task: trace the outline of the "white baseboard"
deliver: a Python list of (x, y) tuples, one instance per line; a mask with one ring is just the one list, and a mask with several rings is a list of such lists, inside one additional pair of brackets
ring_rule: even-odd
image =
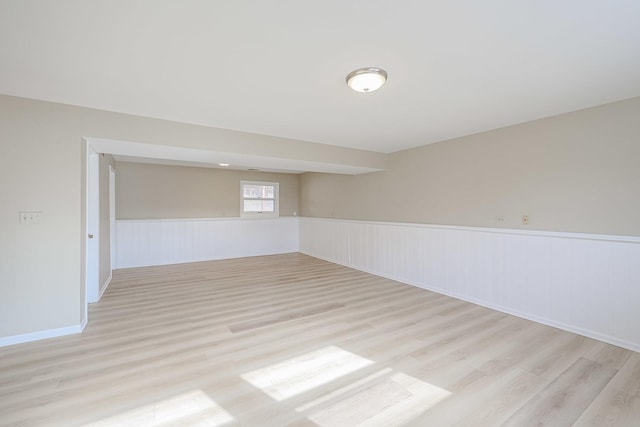
[(66, 327), (47, 330), (11, 336), (0, 338), (0, 347), (36, 341), (51, 338), (80, 333), (83, 331), (87, 323), (85, 318), (81, 324)]
[(331, 259), (301, 250), (300, 252), (307, 255), (367, 273), (392, 280), (454, 298), (463, 301), (475, 304), (507, 314), (570, 332), (589, 338), (604, 342), (634, 351), (640, 352), (640, 345), (635, 343), (622, 340), (609, 336), (549, 319), (515, 310), (502, 306), (494, 304), (490, 304), (462, 295), (450, 292), (444, 289), (430, 286), (385, 274), (369, 270), (369, 269), (347, 264), (335, 259)]
[(96, 302), (100, 301), (100, 300), (107, 289), (112, 280), (113, 275), (113, 271), (111, 271), (109, 275), (103, 284), (100, 288), (98, 298)]
[(80, 331), (77, 333), (83, 332), (88, 323), (88, 319), (86, 316), (82, 321), (80, 325), (79, 324)]
[(579, 234), (499, 229), (492, 229), (308, 218), (300, 218), (300, 252), (338, 264), (435, 292), (635, 351), (640, 352), (640, 311), (636, 308), (640, 297), (640, 289), (637, 285), (640, 275), (640, 239), (636, 237)]
[(528, 313), (516, 310), (500, 305), (492, 304), (466, 297), (462, 295), (451, 293), (439, 288), (433, 287), (428, 287), (415, 283), (407, 283), (407, 284), (429, 290), (444, 295), (488, 308), (531, 321), (549, 326), (607, 343), (634, 351), (640, 352), (640, 344), (634, 343), (616, 338), (611, 336), (571, 325), (543, 317), (538, 316)]

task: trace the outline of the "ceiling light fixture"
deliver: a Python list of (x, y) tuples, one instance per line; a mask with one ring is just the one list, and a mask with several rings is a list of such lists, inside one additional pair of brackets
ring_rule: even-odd
[(363, 68), (357, 69), (349, 73), (346, 77), (346, 84), (352, 89), (358, 92), (372, 92), (380, 88), (386, 81), (388, 76), (386, 71), (382, 69), (374, 67)]
[(226, 167), (230, 166), (230, 164), (226, 163), (219, 163), (218, 162), (219, 166)]

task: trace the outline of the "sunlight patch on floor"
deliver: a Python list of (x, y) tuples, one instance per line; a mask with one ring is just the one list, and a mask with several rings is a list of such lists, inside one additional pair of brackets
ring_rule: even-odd
[(362, 381), (337, 390), (314, 402), (297, 408), (298, 412), (303, 412), (309, 420), (322, 427), (342, 425), (357, 426), (401, 425), (414, 419), (451, 395), (449, 391), (402, 373), (386, 368)]
[(345, 386), (323, 395), (296, 407), (296, 412), (305, 412), (316, 407), (330, 405), (333, 400), (339, 400), (344, 396), (358, 391), (368, 386), (377, 379), (388, 375), (394, 371), (390, 368), (386, 368), (354, 381)]
[(150, 427), (174, 423), (193, 426), (199, 425), (217, 427), (221, 427), (235, 419), (200, 390), (194, 390), (183, 394), (121, 413), (88, 425), (94, 427), (105, 426), (123, 426)]
[(359, 356), (334, 346), (330, 346), (263, 368), (241, 375), (242, 378), (263, 391), (276, 400), (280, 401), (310, 390), (372, 364), (371, 360)]

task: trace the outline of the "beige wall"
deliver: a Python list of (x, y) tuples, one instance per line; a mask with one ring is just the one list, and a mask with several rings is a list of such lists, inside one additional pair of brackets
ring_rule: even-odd
[[(640, 235), (639, 183), (640, 97), (627, 101), (390, 155), (390, 167), (386, 172), (350, 177), (303, 175), (300, 182), (300, 211), (306, 215), (493, 226), (496, 215), (504, 215), (506, 227), (517, 226), (519, 214), (528, 213), (531, 217), (531, 228), (633, 235)], [(212, 150), (369, 166), (382, 164), (378, 154), (321, 145), (56, 104), (0, 95), (0, 338), (77, 325), (84, 319), (84, 251), (83, 136)], [(44, 211), (44, 222), (39, 225), (20, 225), (18, 212), (23, 211)], [(418, 185), (412, 197), (409, 190), (414, 183)]]
[[(308, 173), (301, 176), (301, 214), (305, 216), (511, 228), (640, 236), (640, 103), (640, 97), (628, 100), (395, 153), (389, 156), (387, 171), (356, 176)], [(522, 214), (529, 215), (530, 225), (525, 227), (521, 223)], [(505, 218), (503, 223), (496, 222), (498, 217)]]
[(245, 180), (279, 182), (280, 216), (291, 216), (298, 211), (299, 175), (293, 174), (259, 172), (193, 167), (159, 165), (124, 162), (118, 162), (116, 177), (116, 215), (118, 219), (163, 218), (197, 218), (240, 217), (240, 181)]
[[(373, 167), (379, 166), (383, 158), (380, 154), (240, 132), (217, 129), (0, 95), (0, 338), (59, 328), (76, 326), (84, 320), (84, 244), (85, 240), (83, 179), (84, 173), (82, 136), (218, 151), (225, 151), (312, 161)], [(19, 225), (19, 211), (44, 211), (44, 224), (28, 226)]]
[[(79, 324), (81, 317), (80, 290), (81, 222), (80, 215), (81, 145), (80, 134), (69, 131), (59, 117), (44, 117), (37, 108), (33, 110), (12, 98), (0, 96), (0, 337)], [(44, 211), (43, 223), (35, 225), (19, 225), (18, 211)]]

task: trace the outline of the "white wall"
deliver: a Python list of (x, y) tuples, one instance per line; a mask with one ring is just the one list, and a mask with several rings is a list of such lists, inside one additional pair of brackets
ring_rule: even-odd
[(117, 268), (123, 268), (180, 263), (296, 252), (298, 252), (298, 217), (281, 217), (266, 219), (241, 219), (237, 218), (156, 220), (117, 220)]
[(634, 350), (640, 352), (640, 238), (614, 236), (449, 226), (308, 218), (300, 218), (300, 252), (499, 310)]

